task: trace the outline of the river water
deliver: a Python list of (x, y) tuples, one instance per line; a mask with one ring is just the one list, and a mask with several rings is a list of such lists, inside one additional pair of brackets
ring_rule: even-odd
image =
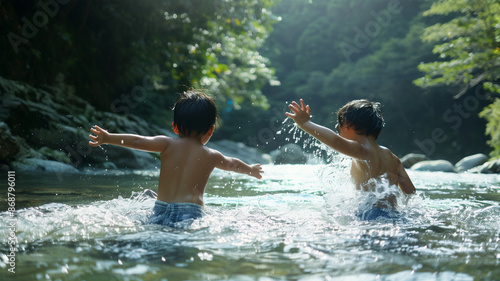
[[(105, 171), (80, 175), (16, 175), (16, 210), (12, 219), (3, 199), (0, 211), (0, 280), (7, 280), (290, 280), (500, 280), (500, 176), (409, 171), (418, 193), (407, 201), (401, 198), (397, 213), (392, 216), (366, 221), (356, 215), (362, 195), (350, 184), (347, 161), (338, 161), (333, 165), (288, 165), (264, 166), (264, 178), (260, 180), (245, 176), (216, 170), (210, 178), (205, 194), (206, 216), (196, 221), (188, 229), (174, 229), (141, 223), (153, 209), (158, 171)], [(17, 251), (12, 265), (9, 250), (10, 224), (13, 220), (16, 225)], [(8, 271), (15, 265), (15, 273)]]

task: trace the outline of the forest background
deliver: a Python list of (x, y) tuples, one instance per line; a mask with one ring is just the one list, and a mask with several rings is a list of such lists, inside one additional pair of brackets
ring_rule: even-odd
[(370, 0), (242, 0), (224, 1), (220, 0), (150, 1), (116, 0), (103, 1), (81, 0), (0, 1), (0, 76), (39, 87), (59, 86), (62, 95), (76, 95), (91, 103), (96, 109), (124, 116), (138, 116), (150, 123), (163, 127), (171, 127), (173, 104), (181, 92), (191, 87), (203, 89), (216, 97), (221, 120), (213, 140), (227, 139), (242, 142), (266, 153), (292, 141), (290, 122), (284, 120), (288, 102), (302, 98), (311, 106), (314, 121), (332, 128), (336, 125), (335, 112), (349, 100), (364, 98), (380, 102), (386, 125), (378, 141), (400, 156), (412, 152), (423, 153), (434, 159), (442, 158), (454, 161), (471, 154), (482, 153), (498, 156), (498, 126), (497, 83), (500, 79), (499, 64), (500, 36), (499, 1), (495, 0)]

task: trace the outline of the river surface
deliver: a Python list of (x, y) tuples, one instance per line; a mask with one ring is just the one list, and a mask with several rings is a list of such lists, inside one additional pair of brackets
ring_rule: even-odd
[[(7, 210), (6, 200), (1, 201), (0, 212), (0, 280), (263, 280), (500, 280), (500, 176), (408, 171), (418, 191), (410, 200), (400, 195), (398, 209), (393, 215), (366, 221), (357, 216), (363, 194), (354, 190), (349, 178), (346, 160), (333, 165), (288, 165), (264, 166), (264, 178), (260, 180), (243, 175), (216, 170), (210, 178), (205, 195), (206, 215), (184, 230), (142, 223), (152, 210), (159, 171), (104, 171), (79, 175), (15, 174), (15, 207), (14, 218)], [(12, 234), (10, 226), (14, 220), (17, 251), (12, 260), (8, 241)], [(7, 176), (2, 185), (7, 186)]]

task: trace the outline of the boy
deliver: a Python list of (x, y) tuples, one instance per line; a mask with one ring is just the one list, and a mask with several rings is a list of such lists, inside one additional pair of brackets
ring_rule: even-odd
[[(338, 122), (337, 126), (338, 134), (327, 128), (316, 124), (310, 121), (310, 107), (305, 105), (301, 98), (300, 105), (294, 101), (289, 106), (293, 113), (284, 113), (294, 120), (299, 127), (323, 143), (343, 154), (352, 157), (351, 175), (357, 190), (375, 191), (376, 180), (387, 180), (390, 185), (398, 185), (402, 192), (406, 194), (415, 194), (415, 188), (399, 159), (389, 149), (378, 145), (376, 141), (384, 125), (384, 121), (380, 113), (379, 104), (365, 100), (354, 100), (343, 106), (337, 113)], [(384, 209), (394, 208), (396, 203), (395, 195), (389, 195), (374, 203), (370, 214), (361, 218), (370, 219), (380, 215), (385, 215)]]
[(161, 164), (157, 197), (150, 222), (175, 227), (177, 222), (194, 220), (203, 216), (203, 196), (208, 179), (214, 168), (246, 174), (260, 179), (263, 172), (260, 164), (248, 165), (238, 159), (224, 156), (219, 152), (204, 146), (209, 140), (214, 132), (217, 115), (217, 110), (214, 102), (209, 96), (197, 91), (191, 90), (183, 94), (174, 107), (174, 119), (172, 123), (174, 132), (179, 135), (179, 138), (172, 138), (165, 136), (148, 137), (129, 134), (112, 134), (97, 126), (92, 127), (89, 144), (94, 147), (103, 144), (111, 144), (145, 151), (160, 152)]

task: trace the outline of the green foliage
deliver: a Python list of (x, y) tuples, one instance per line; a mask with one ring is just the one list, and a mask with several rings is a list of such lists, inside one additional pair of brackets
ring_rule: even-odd
[[(271, 24), (277, 20), (269, 10), (272, 1), (255, 0), (238, 1), (199, 1), (198, 5), (205, 5), (196, 9), (202, 11), (210, 19), (205, 26), (195, 25), (191, 31), (193, 35), (190, 41), (180, 42), (178, 48), (189, 52), (182, 57), (189, 57), (194, 55), (193, 62), (186, 67), (188, 72), (198, 68), (199, 74), (185, 81), (187, 86), (192, 85), (196, 87), (208, 89), (222, 101), (232, 100), (234, 107), (238, 109), (241, 102), (246, 99), (250, 100), (254, 105), (267, 107), (267, 101), (260, 90), (266, 83), (277, 83), (274, 77), (274, 72), (267, 67), (269, 60), (259, 54), (258, 49), (264, 42), (271, 28)], [(200, 16), (195, 13), (184, 13), (177, 17), (167, 15), (168, 24), (175, 24), (175, 20), (192, 21), (192, 18)], [(177, 78), (183, 80), (186, 71), (176, 71)]]
[[(401, 156), (409, 152), (423, 152), (417, 144), (432, 137), (434, 129), (443, 129), (447, 142), (437, 143), (430, 157), (457, 160), (464, 155), (487, 151), (486, 138), (482, 132), (483, 120), (472, 114), (466, 120), (453, 111), (456, 102), (449, 93), (453, 90), (443, 86), (423, 89), (414, 85), (413, 81), (422, 75), (417, 68), (420, 62), (436, 61), (439, 57), (432, 53), (433, 43), (421, 41), (420, 36), (428, 25), (448, 20), (451, 16), (429, 18), (422, 15), (436, 1), (384, 0), (289, 0), (279, 2), (272, 12), (283, 19), (273, 26), (273, 30), (260, 51), (264, 56), (269, 58), (281, 83), (279, 87), (264, 86), (263, 91), (270, 104), (269, 110), (243, 108), (238, 112), (225, 112), (229, 116), (215, 138), (221, 135), (234, 137), (251, 144), (248, 139), (256, 139), (260, 148), (266, 151), (274, 149), (290, 138), (285, 129), (278, 133), (278, 126), (270, 123), (277, 118), (280, 123), (285, 119), (286, 103), (303, 98), (312, 108), (314, 121), (329, 127), (335, 126), (335, 113), (343, 104), (352, 99), (367, 98), (381, 102), (386, 125), (378, 141)], [(341, 47), (349, 45), (355, 50), (352, 54), (346, 54)], [(469, 132), (466, 136), (455, 130), (456, 122), (460, 122), (460, 129)], [(277, 131), (268, 138), (258, 137), (269, 131)], [(452, 117), (453, 122), (443, 116)], [(361, 36), (366, 36), (362, 43)], [(245, 134), (250, 136), (240, 138)]]
[(490, 136), (490, 141), (489, 139), (488, 144), (494, 149), (491, 154), (494, 158), (500, 158), (500, 99), (497, 98), (494, 102), (486, 107), (481, 111), (480, 116), (488, 120), (486, 127), (486, 134)]
[[(417, 142), (432, 138), (434, 129), (444, 129), (447, 142), (437, 144), (432, 158), (446, 158), (451, 160), (487, 149), (486, 138), (482, 133), (483, 120), (473, 114), (468, 119), (454, 111), (461, 101), (453, 99), (449, 92), (456, 92), (457, 78), (463, 78), (471, 86), (478, 81), (488, 90), (496, 92), (498, 82), (497, 47), (491, 48), (492, 38), (497, 45), (500, 34), (497, 26), (485, 33), (480, 28), (487, 10), (468, 9), (466, 5), (482, 1), (384, 0), (287, 0), (278, 2), (269, 0), (190, 0), (180, 1), (152, 0), (146, 1), (124, 0), (96, 1), (74, 0), (60, 6), (60, 11), (26, 43), (20, 43), (19, 52), (15, 54), (9, 41), (0, 40), (0, 75), (36, 85), (53, 84), (60, 73), (64, 74), (66, 84), (75, 86), (75, 93), (91, 101), (100, 110), (124, 109), (167, 127), (171, 120), (168, 115), (178, 92), (192, 86), (206, 89), (216, 96), (223, 123), (213, 138), (228, 138), (249, 144), (256, 143), (263, 151), (269, 151), (284, 143), (274, 139), (290, 139), (286, 133), (279, 134), (287, 102), (303, 98), (312, 106), (314, 121), (330, 127), (339, 107), (351, 99), (368, 98), (382, 103), (386, 125), (379, 140), (400, 156), (411, 151), (421, 152)], [(32, 20), (34, 13), (39, 10), (38, 1), (5, 1), (0, 1), (0, 33), (2, 39), (10, 32), (22, 35), (23, 17)], [(421, 80), (427, 87), (435, 82), (436, 87), (419, 88), (412, 82), (423, 75), (418, 70), (419, 63), (431, 71)], [(146, 89), (145, 98), (133, 99), (133, 89), (139, 86)], [(489, 34), (488, 40), (479, 40), (480, 33)], [(498, 16), (490, 16), (488, 24), (498, 21)], [(483, 77), (479, 67), (489, 70)], [(458, 71), (455, 77), (451, 71), (455, 66)], [(450, 34), (445, 30), (451, 26), (454, 31)], [(420, 40), (424, 30), (427, 40)], [(435, 24), (432, 29), (424, 29)]]
[[(0, 75), (12, 79), (29, 82), (34, 85), (52, 85), (60, 72), (65, 75), (65, 83), (74, 86), (76, 94), (89, 100), (101, 110), (116, 111), (116, 104), (147, 116), (150, 112), (163, 110), (178, 98), (177, 93), (191, 87), (208, 89), (221, 103), (231, 99), (236, 106), (245, 99), (252, 101), (255, 106), (267, 106), (267, 101), (259, 89), (269, 83), (276, 84), (273, 70), (268, 67), (270, 61), (258, 53), (258, 49), (263, 43), (276, 19), (270, 10), (274, 1), (266, 0), (191, 0), (181, 1), (153, 0), (147, 1), (125, 0), (99, 1), (73, 1), (63, 4), (53, 1), (57, 7), (52, 6), (53, 15), (49, 15), (43, 24), (35, 25), (35, 14), (47, 13), (38, 1), (0, 1), (1, 50), (0, 59), (2, 63)], [(134, 100), (131, 94), (137, 86), (145, 88), (146, 93)], [(37, 30), (31, 34), (26, 34), (26, 21)]]
[[(443, 85), (459, 87), (463, 89), (456, 95), (459, 97), (475, 86), (481, 86), (485, 91), (493, 93), (500, 93), (500, 42), (500, 3), (496, 0), (442, 0), (433, 4), (429, 10), (423, 14), (427, 16), (438, 15), (453, 15), (452, 19), (447, 22), (435, 24), (425, 29), (422, 40), (436, 44), (432, 52), (438, 55), (441, 60), (420, 64), (418, 68), (426, 75), (414, 81), (415, 84), (421, 87), (439, 86)], [(500, 113), (500, 103), (498, 98), (494, 103), (484, 109), (479, 115), (488, 121), (485, 133), (491, 137), (489, 143), (494, 149), (491, 156), (500, 157)]]
[(414, 81), (419, 87), (427, 87), (439, 85), (452, 85), (465, 87), (460, 94), (464, 94), (467, 89), (482, 83), (486, 90), (498, 92), (500, 88), (496, 83), (500, 78), (500, 36), (500, 3), (495, 0), (442, 0), (433, 4), (431, 8), (424, 15), (445, 15), (452, 14), (456, 17), (445, 23), (438, 23), (427, 28), (421, 38), (427, 42), (436, 43), (432, 53), (438, 54), (441, 60), (427, 63), (420, 64), (419, 69), (427, 75)]
[[(276, 24), (265, 45), (264, 54), (270, 58), (281, 83), (279, 88), (264, 88), (264, 92), (273, 107), (280, 108), (286, 102), (303, 98), (311, 105), (315, 121), (328, 126), (334, 126), (336, 111), (349, 100), (363, 98), (367, 98), (379, 101), (383, 104), (387, 126), (381, 136), (381, 142), (402, 154), (414, 149), (414, 132), (419, 132), (422, 136), (430, 135), (429, 123), (433, 120), (439, 120), (442, 111), (427, 105), (430, 98), (421, 94), (422, 90), (411, 84), (419, 75), (417, 65), (422, 61), (428, 60), (432, 57), (430, 44), (423, 43), (418, 39), (424, 28), (422, 12), (431, 5), (416, 1), (388, 1), (340, 0), (336, 1), (322, 0), (309, 1), (297, 0), (287, 0), (277, 5), (273, 12), (283, 18)], [(359, 30), (365, 34), (367, 29), (373, 31), (362, 46), (355, 41)], [(341, 49), (347, 43), (358, 50), (347, 58)], [(421, 109), (427, 106), (427, 115), (421, 116)], [(391, 3), (399, 4), (395, 8), (391, 7)], [(394, 141), (394, 135), (398, 135), (398, 141)], [(418, 121), (414, 116), (421, 117)]]

